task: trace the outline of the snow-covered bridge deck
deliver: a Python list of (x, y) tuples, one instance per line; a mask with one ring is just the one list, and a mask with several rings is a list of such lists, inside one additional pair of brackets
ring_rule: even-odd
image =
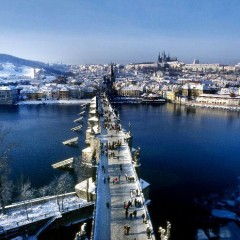
[(0, 214), (0, 225), (3, 232), (8, 230), (39, 221), (40, 220), (52, 217), (60, 218), (63, 215), (61, 214), (83, 208), (95, 204), (92, 202), (87, 202), (86, 200), (78, 198), (75, 192), (69, 193), (56, 196), (45, 197), (36, 199), (29, 201), (13, 204), (6, 207), (6, 214)]
[[(127, 140), (127, 133), (122, 130), (112, 130), (109, 125), (115, 125), (117, 119), (111, 106), (106, 99), (106, 102), (101, 104), (104, 115), (100, 120), (102, 130), (100, 138), (101, 138), (102, 148), (97, 176), (97, 195), (96, 206), (94, 216), (94, 226), (93, 239), (96, 240), (106, 239), (104, 240), (115, 239), (137, 239), (141, 240), (146, 239), (156, 239), (152, 231), (152, 227), (144, 197), (142, 191), (142, 182), (140, 183), (134, 167), (132, 163), (132, 158)], [(129, 206), (128, 211), (124, 207), (124, 201), (126, 205), (131, 201), (133, 206)], [(108, 146), (114, 143), (121, 143), (120, 147), (118, 146), (113, 148)], [(129, 235), (125, 235), (125, 227), (130, 226)], [(147, 228), (149, 228), (151, 232), (148, 237), (147, 232)], [(129, 180), (130, 175), (133, 180)], [(145, 219), (141, 218), (144, 214)], [(136, 216), (133, 215), (135, 211)]]

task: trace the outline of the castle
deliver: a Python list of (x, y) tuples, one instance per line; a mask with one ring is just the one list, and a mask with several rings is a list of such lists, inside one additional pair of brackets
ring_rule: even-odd
[(164, 53), (166, 52), (164, 50), (161, 55), (159, 51), (158, 59), (158, 63), (163, 63), (177, 61), (177, 57), (170, 57), (169, 53), (168, 56)]

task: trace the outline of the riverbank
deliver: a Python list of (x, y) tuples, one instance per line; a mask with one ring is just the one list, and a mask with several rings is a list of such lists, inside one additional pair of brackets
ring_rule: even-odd
[(235, 106), (225, 105), (211, 104), (201, 103), (190, 101), (186, 102), (185, 101), (184, 105), (194, 107), (206, 108), (215, 109), (229, 110), (232, 111), (240, 111), (240, 106)]
[(81, 99), (77, 100), (73, 99), (75, 100), (42, 100), (38, 101), (34, 100), (30, 101), (21, 101), (15, 104), (18, 105), (34, 105), (51, 104), (77, 104), (90, 103), (91, 99)]

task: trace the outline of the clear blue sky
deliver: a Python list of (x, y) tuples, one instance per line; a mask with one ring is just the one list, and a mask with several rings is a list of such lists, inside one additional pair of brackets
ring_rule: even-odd
[(0, 53), (5, 53), (24, 58), (48, 62), (54, 62), (61, 61), (68, 64), (101, 63), (108, 63), (112, 61), (122, 63), (149, 61), (155, 61), (159, 51), (164, 50), (172, 56), (177, 56), (181, 61), (190, 62), (197, 57), (201, 62), (240, 63), (240, 0), (129, 0), (0, 0)]

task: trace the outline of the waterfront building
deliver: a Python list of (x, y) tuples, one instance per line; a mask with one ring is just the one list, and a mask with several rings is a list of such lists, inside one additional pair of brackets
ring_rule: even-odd
[(190, 99), (194, 99), (200, 95), (204, 93), (213, 93), (214, 91), (214, 89), (213, 89), (208, 85), (200, 83), (196, 83), (192, 82), (193, 83), (187, 83), (182, 86), (182, 95), (189, 98)]
[(130, 85), (132, 86), (127, 86), (120, 88), (117, 92), (119, 96), (123, 96), (136, 97), (140, 97), (140, 96), (143, 92), (143, 87), (136, 86)]
[(18, 99), (18, 91), (15, 87), (11, 86), (3, 86), (1, 87), (0, 88), (0, 105), (4, 105), (5, 104), (10, 105), (16, 103)]
[(63, 88), (59, 89), (59, 99), (62, 100), (68, 100), (69, 98), (69, 90), (65, 87), (61, 87)]
[(177, 94), (176, 91), (170, 90), (166, 91), (163, 92), (163, 97), (169, 101), (170, 102), (174, 102), (176, 99)]
[(82, 96), (82, 90), (79, 86), (71, 85), (73, 86), (68, 86), (67, 88), (69, 92), (69, 97), (75, 99), (80, 99)]
[(20, 91), (20, 95), (21, 99), (26, 100), (36, 100), (37, 98), (37, 94), (38, 88), (36, 87), (34, 87), (30, 85), (25, 85), (27, 86), (22, 86), (22, 90)]
[(240, 106), (240, 96), (234, 97), (230, 95), (226, 95), (212, 94), (202, 94), (196, 98), (196, 102), (198, 103), (207, 104), (219, 105), (232, 106)]

